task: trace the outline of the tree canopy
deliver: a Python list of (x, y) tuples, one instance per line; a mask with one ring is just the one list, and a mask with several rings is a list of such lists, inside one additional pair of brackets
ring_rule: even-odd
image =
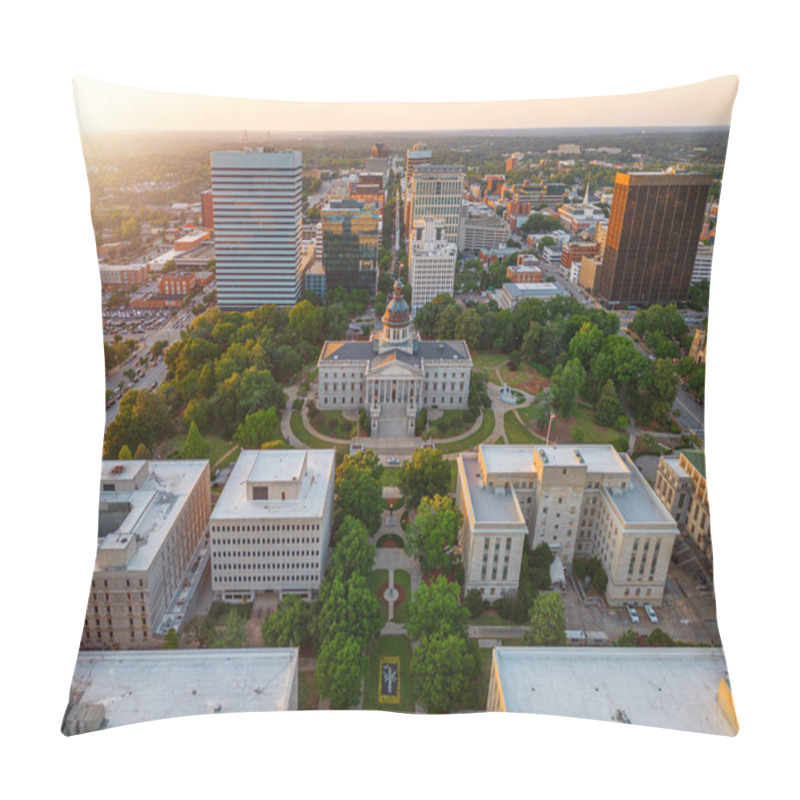
[(543, 646), (556, 646), (566, 644), (564, 604), (560, 594), (552, 592), (537, 595), (533, 602), (530, 613), (529, 628), (524, 637), (524, 643), (528, 645)]
[(457, 560), (455, 549), (462, 520), (462, 515), (449, 496), (436, 494), (422, 498), (415, 518), (406, 530), (405, 549), (408, 554), (418, 559), (423, 573), (435, 570), (448, 570), (454, 566)]
[(412, 459), (403, 464), (400, 470), (398, 483), (408, 506), (412, 508), (418, 507), (423, 497), (437, 495), (447, 495), (450, 485), (450, 469), (449, 465), (440, 452), (429, 448), (418, 448), (414, 453)]
[(430, 584), (421, 582), (412, 598), (409, 609), (406, 630), (411, 637), (416, 640), (431, 636), (436, 633), (466, 637), (469, 614), (468, 608), (460, 604), (460, 587), (456, 582), (448, 582), (444, 576), (439, 576)]

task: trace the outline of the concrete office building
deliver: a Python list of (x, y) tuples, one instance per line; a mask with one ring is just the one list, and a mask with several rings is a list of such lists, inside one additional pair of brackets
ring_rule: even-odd
[(485, 205), (463, 202), (461, 212), (461, 220), (459, 229), (458, 250), (463, 253), (476, 251), (482, 249), (491, 249), (504, 246), (508, 241), (511, 231), (509, 223), (495, 213), (492, 209)]
[(409, 215), (406, 229), (410, 233), (413, 220), (429, 217), (443, 220), (445, 224), (445, 237), (447, 242), (458, 245), (464, 187), (465, 171), (462, 166), (441, 166), (428, 164), (415, 167), (410, 186), (409, 205)]
[(204, 714), (298, 710), (298, 649), (292, 648), (223, 649), (166, 650), (104, 654), (79, 653), (71, 685), (69, 702), (62, 726), (64, 735), (72, 735), (137, 723)]
[(297, 302), (301, 289), (301, 278), (299, 272), (302, 215), (302, 159), (300, 151), (273, 151), (256, 150), (212, 152), (211, 159), (218, 304), (221, 310), (249, 310), (267, 304), (289, 307)]
[(352, 199), (330, 202), (322, 212), (322, 263), (325, 269), (326, 293), (340, 287), (347, 290), (366, 289), (373, 298), (377, 290), (379, 237), (379, 213), (377, 208)]
[(460, 541), (465, 569), (465, 590), (478, 589), (487, 600), (515, 591), (518, 585), (522, 543), (525, 538), (531, 549), (545, 542), (568, 570), (575, 558), (599, 557), (608, 578), (606, 598), (610, 605), (619, 606), (627, 602), (661, 604), (677, 525), (626, 454), (619, 454), (612, 445), (555, 445), (545, 446), (481, 445), (476, 453), (463, 453), (458, 456), (457, 502), (464, 518)]
[(371, 435), (379, 437), (401, 437), (414, 435), (416, 416), (422, 408), (465, 409), (468, 405), (472, 361), (466, 341), (420, 341), (414, 334), (411, 322), (411, 310), (403, 298), (400, 281), (395, 283), (394, 294), (382, 318), (383, 328), (368, 342), (326, 341), (318, 361), (318, 407), (323, 410), (333, 409), (355, 411), (366, 407), (370, 418)]
[(723, 652), (717, 648), (585, 648), (563, 647), (500, 647), (494, 648), (487, 704), (487, 711), (543, 714), (657, 727), (711, 734), (733, 736), (739, 729)]
[(413, 317), (421, 307), (441, 294), (453, 295), (455, 269), (458, 252), (456, 245), (445, 241), (445, 224), (443, 220), (424, 219), (415, 219), (411, 233), (409, 253), (409, 281), (412, 287), (411, 309)]
[(602, 266), (598, 268), (595, 283), (595, 293), (608, 306), (666, 304), (687, 301), (711, 178), (704, 173), (617, 173)]
[[(205, 564), (203, 536), (211, 513), (209, 461), (179, 460), (165, 461), (123, 460), (102, 462), (100, 489), (97, 553), (80, 649), (113, 649), (151, 646), (163, 619), (185, 587), (184, 581), (192, 582), (202, 574)], [(179, 630), (193, 598), (187, 595), (183, 599), (183, 611), (176, 613), (172, 626)]]
[(335, 454), (333, 450), (243, 450), (240, 455), (213, 511), (210, 522), (212, 589), (221, 593), (224, 601), (249, 603), (257, 592), (276, 591), (282, 599), (286, 594), (297, 594), (310, 600), (316, 598), (324, 572), (330, 539), (333, 509)]
[(534, 282), (532, 283), (504, 283), (501, 289), (493, 292), (492, 296), (501, 308), (513, 310), (521, 300), (532, 299), (539, 299), (545, 301), (551, 300), (555, 297), (569, 297), (569, 292), (558, 284), (554, 282)]
[(697, 450), (688, 450), (669, 456), (660, 456), (655, 483), (655, 492), (676, 521), (680, 530), (687, 533), (692, 537), (707, 557), (713, 562), (710, 529), (710, 517), (704, 452)]
[(704, 281), (710, 281), (713, 255), (713, 244), (701, 244), (698, 245), (692, 274), (691, 283), (694, 284)]

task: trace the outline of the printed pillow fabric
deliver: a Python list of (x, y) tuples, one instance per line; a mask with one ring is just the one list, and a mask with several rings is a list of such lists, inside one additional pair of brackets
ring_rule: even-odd
[(149, 92), (76, 77), (75, 94), (88, 177), (101, 283), (107, 407), (100, 486), (97, 554), (63, 732), (68, 735), (162, 718), (241, 711), (354, 708), (423, 713), (497, 711), (569, 716), (732, 736), (739, 731), (716, 615), (704, 438), (704, 390), (709, 287), (721, 182), (737, 78), (627, 96), (497, 103), (291, 103)]

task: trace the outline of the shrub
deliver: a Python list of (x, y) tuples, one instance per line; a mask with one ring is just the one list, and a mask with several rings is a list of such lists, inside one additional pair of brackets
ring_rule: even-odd
[(293, 402), (292, 406), (293, 410), (301, 410), (303, 405), (303, 401), (299, 398), (296, 398)]
[(626, 415), (621, 415), (616, 418), (614, 423), (614, 427), (621, 430), (627, 428), (629, 421)]
[(467, 594), (465, 598), (465, 604), (473, 618), (478, 616), (484, 611), (484, 603), (482, 595), (480, 591), (476, 589), (471, 589)]
[(579, 426), (575, 426), (570, 430), (570, 434), (572, 438), (575, 443), (585, 443), (585, 434), (583, 430)]
[(675, 643), (672, 637), (659, 628), (655, 628), (647, 637), (647, 644), (653, 646), (673, 646)]

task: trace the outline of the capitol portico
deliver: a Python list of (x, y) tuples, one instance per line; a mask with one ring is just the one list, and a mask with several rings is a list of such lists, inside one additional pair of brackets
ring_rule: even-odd
[(327, 341), (324, 345), (318, 362), (319, 374), (318, 407), (323, 410), (358, 411), (365, 407), (370, 417), (371, 436), (414, 436), (416, 416), (423, 409), (466, 409), (468, 404), (472, 360), (465, 341), (421, 341), (414, 334), (411, 322), (411, 310), (402, 295), (402, 284), (397, 280), (392, 298), (382, 318), (383, 326), (368, 342)]

